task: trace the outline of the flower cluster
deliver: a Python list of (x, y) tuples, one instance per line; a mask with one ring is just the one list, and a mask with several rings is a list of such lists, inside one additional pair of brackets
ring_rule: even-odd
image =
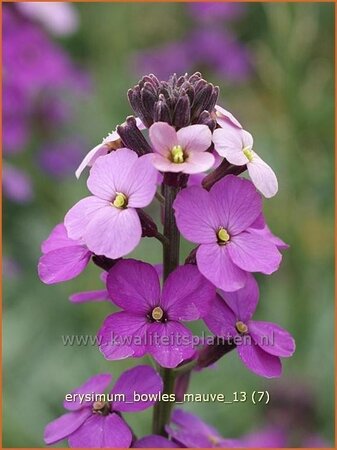
[[(202, 78), (200, 72), (190, 76), (173, 76), (167, 81), (160, 81), (152, 74), (144, 77), (127, 95), (137, 117), (130, 116), (87, 155), (76, 172), (77, 177), (90, 166), (87, 185), (91, 195), (80, 200), (67, 212), (63, 223), (57, 225), (44, 243), (38, 269), (41, 280), (47, 284), (62, 282), (78, 276), (91, 260), (103, 270), (102, 279), (106, 286), (103, 290), (78, 293), (70, 297), (72, 302), (107, 301), (120, 308), (105, 319), (97, 335), (100, 351), (107, 360), (144, 357), (149, 354), (154, 360), (163, 379), (150, 367), (139, 366), (129, 370), (117, 383), (113, 392), (143, 389), (144, 393), (151, 394), (153, 390), (180, 396), (186, 393), (192, 370), (203, 370), (235, 348), (244, 365), (255, 374), (269, 378), (281, 376), (281, 358), (290, 357), (295, 349), (294, 340), (288, 332), (276, 324), (251, 319), (260, 299), (254, 273), (271, 274), (278, 270), (282, 260), (281, 251), (289, 246), (272, 234), (266, 223), (262, 208), (262, 194), (268, 198), (276, 194), (278, 186), (274, 171), (253, 151), (253, 138), (232, 114), (217, 104), (219, 89)], [(170, 425), (170, 406), (159, 400), (146, 403), (146, 407), (155, 404), (154, 436), (136, 440), (121, 416), (121, 412), (143, 409), (144, 405), (118, 402), (68, 403), (64, 406), (71, 412), (47, 426), (45, 440), (49, 444), (67, 437), (71, 447), (159, 446), (219, 446), (236, 445), (236, 441), (224, 439), (205, 425), (192, 426), (199, 430), (195, 436), (189, 428), (193, 421), (186, 413), (175, 411)], [(127, 257), (144, 237), (159, 239), (163, 247), (163, 270), (148, 263)], [(214, 343), (199, 344), (185, 323), (201, 319), (218, 340)], [(108, 375), (100, 375), (92, 378), (75, 392), (103, 391), (111, 379)], [(181, 266), (179, 250), (180, 235), (196, 245)], [(155, 202), (160, 207), (163, 232), (145, 208)], [(251, 180), (238, 176), (247, 169)]]

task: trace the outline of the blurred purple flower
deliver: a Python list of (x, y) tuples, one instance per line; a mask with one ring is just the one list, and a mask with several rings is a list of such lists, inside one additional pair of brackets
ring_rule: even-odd
[(202, 22), (210, 22), (226, 20), (234, 20), (240, 17), (244, 14), (245, 10), (245, 6), (243, 3), (225, 2), (207, 2), (187, 3), (186, 6), (188, 8), (191, 15), (196, 20)]
[(227, 79), (232, 83), (243, 83), (251, 74), (251, 64), (249, 51), (236, 37), (233, 31), (222, 28), (219, 22), (223, 19), (230, 20), (237, 18), (244, 12), (244, 6), (240, 4), (218, 2), (220, 3), (194, 3), (186, 4), (188, 10), (196, 22), (182, 40), (149, 50), (139, 52), (135, 59), (136, 70), (142, 73), (153, 72), (161, 79), (166, 79), (171, 73), (182, 73), (205, 66), (216, 73), (219, 77)]
[(83, 156), (83, 152), (82, 150), (83, 146), (76, 136), (72, 138), (67, 138), (67, 140), (63, 142), (52, 142), (46, 145), (40, 150), (39, 157), (40, 166), (48, 173), (57, 178), (62, 178), (71, 174), (75, 171), (79, 161)]
[(2, 270), (3, 276), (4, 278), (13, 279), (17, 277), (21, 274), (21, 268), (17, 261), (14, 259), (8, 256), (3, 256), (2, 263)]
[(22, 203), (26, 203), (32, 200), (33, 194), (32, 184), (29, 176), (22, 171), (8, 164), (4, 164), (3, 168), (2, 177), (2, 183), (4, 195), (14, 202)]

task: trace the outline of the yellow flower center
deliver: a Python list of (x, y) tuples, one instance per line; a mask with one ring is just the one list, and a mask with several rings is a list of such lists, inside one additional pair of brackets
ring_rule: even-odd
[(243, 147), (243, 152), (245, 156), (246, 156), (250, 163), (253, 159), (254, 154), (253, 152), (249, 147), (245, 147), (244, 149)]
[(163, 317), (164, 313), (161, 307), (157, 306), (152, 310), (152, 314), (151, 314), (153, 319), (157, 321), (161, 320)]
[(105, 416), (109, 414), (110, 412), (110, 406), (108, 402), (101, 401), (97, 401), (93, 403), (93, 407), (92, 412), (95, 414), (97, 414)]
[(171, 150), (171, 158), (173, 163), (175, 163), (179, 164), (184, 162), (184, 153), (182, 147), (179, 145), (175, 145)]
[(127, 197), (122, 193), (115, 193), (117, 194), (113, 202), (113, 206), (117, 207), (115, 208), (123, 209), (127, 207)]
[(218, 241), (221, 244), (225, 244), (230, 240), (230, 236), (225, 228), (220, 228), (217, 233)]
[(244, 323), (242, 321), (238, 321), (237, 323), (236, 321), (236, 329), (239, 333), (244, 334), (248, 332), (248, 326)]

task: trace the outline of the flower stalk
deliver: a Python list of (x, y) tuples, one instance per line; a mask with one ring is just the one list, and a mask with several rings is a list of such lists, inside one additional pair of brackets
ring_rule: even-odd
[[(163, 246), (163, 279), (165, 281), (170, 273), (179, 266), (180, 234), (176, 224), (173, 207), (173, 203), (179, 190), (178, 187), (163, 184), (162, 187), (163, 196), (165, 201), (164, 206), (164, 229), (163, 234), (166, 239), (166, 241)], [(171, 411), (174, 403), (170, 401), (166, 402), (158, 401), (154, 408), (153, 419), (153, 433), (159, 435), (166, 436), (165, 426), (170, 422)], [(174, 394), (175, 377), (175, 373), (173, 369), (160, 367), (160, 374), (164, 383), (163, 394)]]

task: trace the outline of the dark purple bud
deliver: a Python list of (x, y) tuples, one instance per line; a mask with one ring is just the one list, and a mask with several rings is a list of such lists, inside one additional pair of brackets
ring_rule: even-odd
[(192, 108), (191, 115), (192, 122), (193, 122), (198, 119), (198, 118), (201, 113), (201, 112), (205, 110), (205, 105), (209, 104), (210, 99), (213, 91), (213, 86), (209, 84), (206, 84), (202, 89), (197, 92), (196, 90), (196, 93), (194, 101)]
[(217, 102), (219, 94), (219, 88), (217, 85), (215, 88), (214, 86), (212, 93), (208, 102), (205, 106), (205, 110), (209, 111), (209, 112), (213, 111), (214, 108)]
[[(237, 347), (234, 342), (227, 341), (223, 338), (223, 342), (215, 342), (214, 344), (206, 345), (199, 351), (199, 354), (196, 368), (199, 369), (205, 368), (213, 364), (226, 354), (232, 350)], [(217, 338), (218, 340), (221, 338)]]
[(117, 127), (117, 131), (126, 147), (136, 152), (140, 156), (152, 152), (151, 148), (147, 141), (137, 126), (135, 118), (133, 116), (129, 116), (126, 121), (126, 125), (121, 125)]
[(212, 132), (215, 130), (216, 126), (216, 120), (212, 118), (211, 114), (207, 111), (203, 111), (200, 115), (197, 122), (199, 124), (203, 124), (209, 127)]
[(201, 79), (202, 76), (200, 72), (195, 72), (193, 75), (192, 74), (188, 80), (191, 84), (194, 84)]
[(156, 103), (154, 107), (154, 122), (163, 121), (161, 122), (166, 122), (170, 124), (172, 124), (170, 110), (167, 104), (164, 96), (160, 96), (163, 97), (158, 101)]
[(179, 98), (176, 104), (173, 115), (173, 119), (172, 122), (175, 127), (179, 128), (186, 127), (190, 122), (190, 101), (188, 96), (184, 91), (181, 96)]

